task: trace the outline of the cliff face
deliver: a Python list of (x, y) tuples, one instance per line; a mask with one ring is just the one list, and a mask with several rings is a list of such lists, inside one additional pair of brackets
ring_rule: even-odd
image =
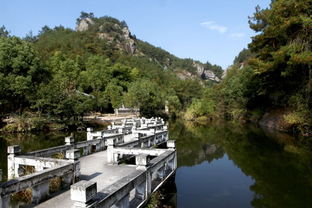
[[(116, 23), (115, 22), (112, 26), (112, 32), (107, 32), (107, 25), (103, 24), (98, 26), (98, 31), (95, 31), (98, 33), (98, 37), (102, 39), (105, 39), (112, 43), (113, 42), (115, 41), (116, 46), (120, 49), (126, 51), (127, 53), (134, 54), (136, 50), (136, 45), (135, 40), (132, 36), (129, 30), (126, 26), (123, 27)], [(96, 22), (90, 18), (87, 18), (80, 20), (76, 27), (76, 30), (82, 32), (89, 30), (90, 28), (95, 26)], [(118, 33), (118, 38), (116, 38), (116, 34), (113, 31), (116, 32), (116, 30), (119, 34)]]
[(133, 39), (129, 30), (128, 27), (123, 27), (125, 28), (122, 28), (123, 35), (125, 42), (125, 50), (129, 53), (134, 54), (136, 50), (136, 44), (134, 39)]
[(94, 21), (90, 18), (84, 18), (86, 19), (82, 19), (78, 24), (77, 23), (76, 30), (80, 32), (87, 31), (89, 28), (89, 26), (94, 24)]
[(205, 67), (203, 64), (199, 63), (193, 62), (194, 67), (197, 69), (197, 75), (203, 79), (204, 80), (209, 80), (217, 82), (220, 82), (220, 78), (216, 76), (214, 72), (206, 68)]
[(173, 70), (177, 75), (180, 79), (187, 79), (210, 80), (214, 82), (219, 82), (221, 78), (217, 76), (214, 72), (206, 68), (205, 65), (197, 61), (194, 61), (190, 59), (181, 59), (167, 52), (160, 48), (151, 45), (145, 42), (138, 40), (135, 36), (131, 34), (128, 27), (125, 23), (109, 17), (97, 18), (92, 18), (88, 17), (81, 19), (77, 22), (76, 30), (80, 32), (84, 32), (88, 31), (95, 32), (99, 38), (103, 39), (110, 43), (113, 47), (118, 49), (131, 55), (138, 56), (144, 56), (148, 58), (151, 62), (154, 62), (165, 70)]

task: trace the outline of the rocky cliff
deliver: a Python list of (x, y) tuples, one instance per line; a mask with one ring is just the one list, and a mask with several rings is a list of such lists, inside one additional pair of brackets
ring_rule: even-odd
[(206, 68), (205, 67), (203, 64), (199, 63), (193, 62), (193, 64), (197, 71), (197, 75), (203, 79), (204, 80), (209, 80), (217, 82), (220, 82), (220, 78), (216, 76), (214, 72)]
[(159, 65), (165, 70), (172, 70), (176, 72), (177, 76), (181, 79), (189, 79), (210, 80), (214, 82), (219, 82), (221, 78), (216, 75), (213, 71), (209, 69), (203, 64), (198, 61), (196, 61), (189, 59), (181, 59), (175, 56), (160, 48), (153, 46), (150, 44), (137, 39), (134, 35), (132, 35), (128, 27), (125, 22), (120, 22), (119, 20), (109, 17), (93, 18), (95, 17), (87, 17), (78, 20), (77, 23), (76, 30), (82, 32), (86, 32), (88, 31), (96, 33), (98, 37), (105, 40), (109, 43), (115, 48), (134, 56), (143, 56), (147, 57), (150, 61), (154, 62)]

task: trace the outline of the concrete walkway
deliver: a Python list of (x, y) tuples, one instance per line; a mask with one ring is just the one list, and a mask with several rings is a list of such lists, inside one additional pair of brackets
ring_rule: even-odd
[[(107, 151), (102, 151), (97, 153), (96, 153), (80, 158), (81, 168), (81, 180), (89, 180), (97, 182), (97, 190), (99, 191), (112, 184), (129, 174), (133, 173), (136, 169), (136, 165), (113, 165), (107, 164)], [(40, 208), (69, 208), (74, 204), (70, 199), (70, 190), (67, 191), (44, 202), (36, 206)]]

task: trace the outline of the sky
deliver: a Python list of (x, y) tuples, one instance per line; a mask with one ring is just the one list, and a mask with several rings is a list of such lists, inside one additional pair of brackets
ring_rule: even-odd
[(257, 5), (264, 9), (269, 6), (271, 0), (88, 0), (14, 0), (0, 0), (0, 6), (1, 10), (0, 17), (0, 26), (4, 25), (11, 35), (23, 37), (31, 31), (35, 36), (44, 25), (51, 27), (62, 25), (73, 29), (75, 28), (76, 20), (80, 15), (80, 11), (93, 12), (96, 17), (99, 17), (107, 15), (126, 21), (132, 34), (140, 39), (162, 48), (175, 55), (181, 58), (191, 58), (200, 61), (204, 63), (208, 61), (213, 64), (217, 64), (225, 68), (232, 64), (233, 60), (243, 48), (246, 48), (251, 39), (256, 34), (248, 27), (248, 16), (252, 16)]

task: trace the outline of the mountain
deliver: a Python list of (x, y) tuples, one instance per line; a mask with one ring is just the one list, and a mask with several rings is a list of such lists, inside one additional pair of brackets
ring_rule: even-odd
[(176, 73), (180, 79), (190, 79), (209, 80), (215, 82), (220, 82), (223, 71), (221, 67), (216, 65), (213, 65), (208, 62), (206, 64), (190, 59), (181, 59), (158, 47), (153, 46), (147, 42), (137, 39), (135, 35), (132, 35), (127, 25), (124, 21), (120, 21), (114, 18), (106, 16), (97, 18), (91, 13), (86, 13), (82, 12), (82, 15), (77, 19), (76, 32), (90, 32), (96, 34), (98, 38), (106, 41), (113, 48), (118, 50), (122, 53), (125, 53), (134, 56), (147, 58), (149, 61), (165, 70), (170, 70)]

